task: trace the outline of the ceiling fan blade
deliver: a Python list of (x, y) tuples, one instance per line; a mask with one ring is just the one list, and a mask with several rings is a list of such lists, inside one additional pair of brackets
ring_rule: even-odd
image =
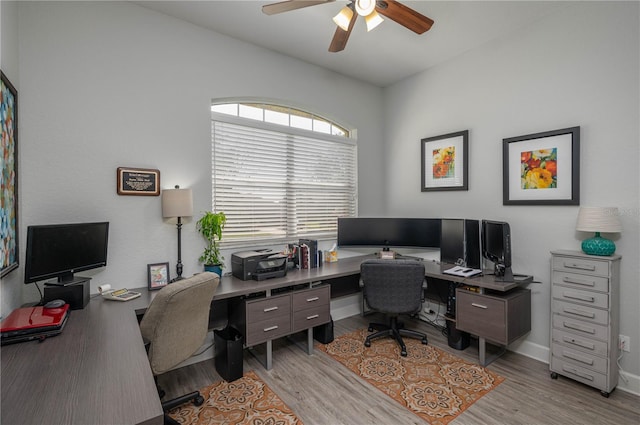
[(418, 34), (422, 34), (430, 29), (434, 22), (433, 20), (406, 6), (394, 0), (378, 0), (376, 3), (376, 11), (380, 14), (392, 20)]
[(262, 10), (264, 14), (271, 15), (276, 14), (298, 9), (321, 4), (333, 2), (336, 0), (288, 0), (262, 6)]
[(330, 52), (340, 52), (345, 48), (350, 35), (358, 16), (358, 14), (354, 12), (349, 24), (347, 32), (340, 27), (341, 26), (337, 26), (335, 33), (328, 50)]

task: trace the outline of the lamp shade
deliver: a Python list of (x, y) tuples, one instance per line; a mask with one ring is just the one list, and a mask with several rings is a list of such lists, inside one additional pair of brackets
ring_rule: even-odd
[(162, 191), (162, 213), (164, 218), (181, 217), (188, 217), (193, 215), (193, 206), (192, 189), (180, 189), (178, 185), (174, 189), (167, 189)]
[(618, 209), (614, 207), (581, 207), (578, 215), (576, 227), (576, 231), (615, 233), (621, 232), (622, 228), (619, 216)]
[(613, 207), (581, 207), (578, 215), (576, 227), (576, 231), (595, 232), (595, 237), (583, 240), (581, 247), (584, 253), (591, 255), (609, 256), (614, 254), (616, 248), (614, 242), (600, 236), (600, 232), (613, 233), (619, 233), (622, 229), (617, 208)]

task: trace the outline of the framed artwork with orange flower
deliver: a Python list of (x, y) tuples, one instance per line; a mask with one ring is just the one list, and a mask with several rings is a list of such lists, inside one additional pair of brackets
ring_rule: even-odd
[(170, 283), (169, 262), (164, 262), (166, 263), (147, 264), (148, 274), (148, 290), (155, 290), (160, 289)]
[(468, 190), (468, 144), (469, 130), (421, 139), (421, 161), (422, 165), (421, 192), (431, 191)]
[(580, 126), (503, 139), (503, 205), (579, 205), (580, 171)]

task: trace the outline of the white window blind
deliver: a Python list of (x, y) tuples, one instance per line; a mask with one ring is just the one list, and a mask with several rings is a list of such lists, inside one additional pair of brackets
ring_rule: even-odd
[(212, 119), (212, 167), (213, 211), (224, 211), (227, 218), (222, 244), (225, 248), (292, 242), (300, 238), (327, 239), (336, 238), (338, 217), (355, 216), (357, 201), (357, 155), (355, 142), (345, 137), (317, 134), (292, 128), (254, 122), (244, 123), (239, 118), (229, 119), (225, 117), (224, 121)]

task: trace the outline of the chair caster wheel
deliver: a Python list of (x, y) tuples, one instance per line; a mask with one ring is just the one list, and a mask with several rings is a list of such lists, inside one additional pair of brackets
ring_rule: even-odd
[(367, 340), (366, 339), (364, 343), (365, 347), (369, 347), (371, 346), (371, 342)]
[(374, 330), (374, 328), (370, 326), (368, 328), (368, 332), (373, 332)]
[(408, 355), (406, 350), (402, 350), (401, 352), (401, 356), (403, 357), (407, 357), (407, 355)]
[(193, 400), (193, 404), (196, 406), (201, 406), (204, 402), (204, 398), (202, 396), (198, 396)]
[(552, 372), (550, 375), (551, 378), (554, 379), (558, 379), (558, 374), (556, 372)]
[(423, 345), (427, 345), (428, 343), (427, 339), (425, 338), (421, 340), (421, 342)]

